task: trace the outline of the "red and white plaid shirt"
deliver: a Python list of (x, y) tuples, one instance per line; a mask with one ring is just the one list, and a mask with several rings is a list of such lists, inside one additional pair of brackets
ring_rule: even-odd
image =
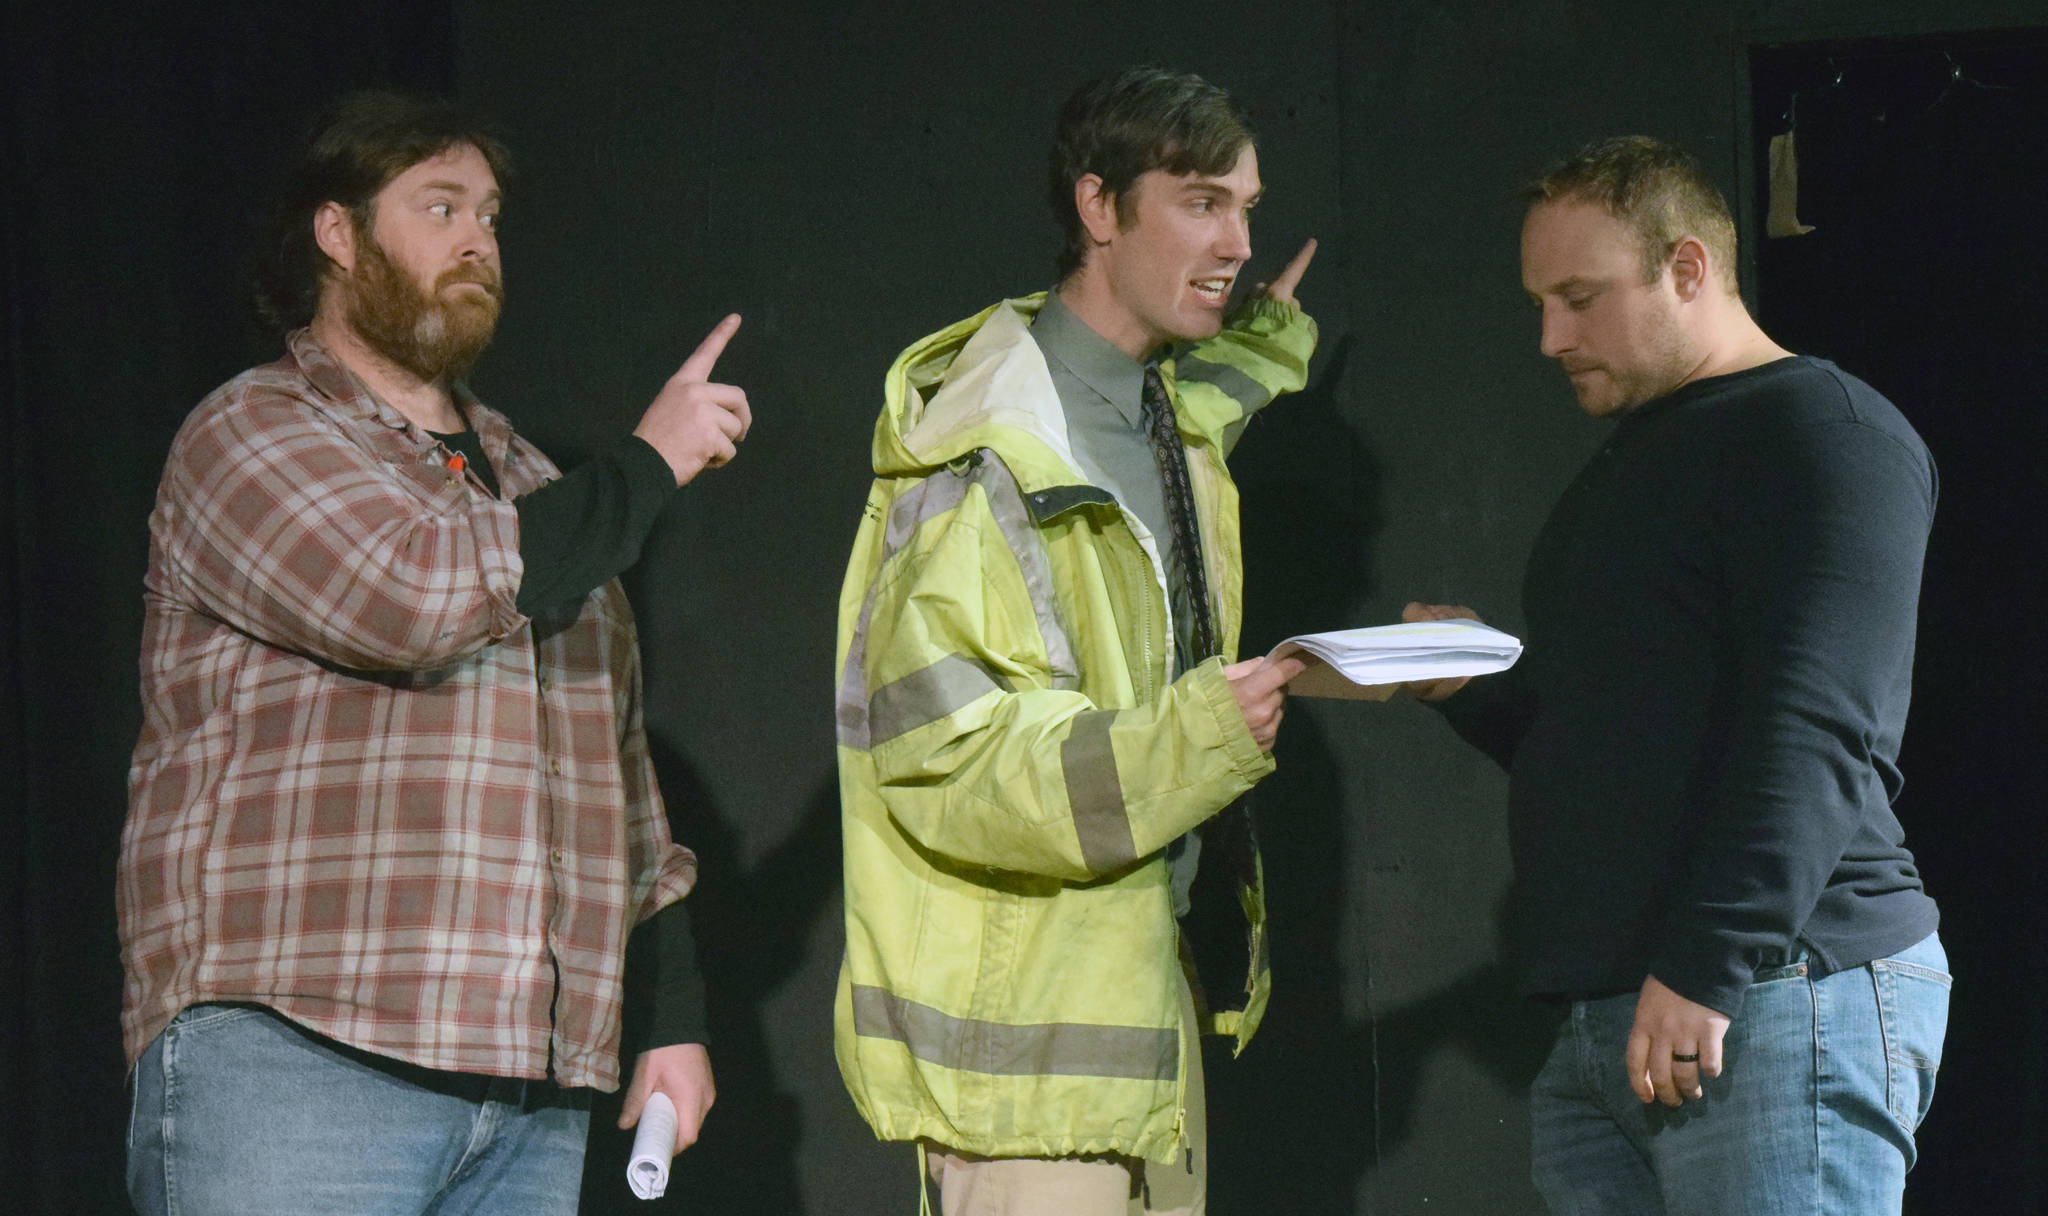
[(145, 721), (134, 756), (117, 891), (125, 974), (123, 1033), (130, 1064), (181, 1008), (199, 1001), (256, 1001), (343, 1043), (432, 1068), (616, 1088), (624, 944), (630, 928), (689, 890), (696, 859), (670, 840), (644, 737), (637, 641), (628, 603), (616, 580), (584, 598), (574, 619), (525, 619), (514, 606), (522, 574), (515, 499), (559, 473), (496, 412), (464, 402), (506, 497), (495, 498), (436, 441), (372, 395), (302, 330), (279, 362), (245, 372), (208, 397), (185, 422), (172, 448), (153, 513), (141, 666)]

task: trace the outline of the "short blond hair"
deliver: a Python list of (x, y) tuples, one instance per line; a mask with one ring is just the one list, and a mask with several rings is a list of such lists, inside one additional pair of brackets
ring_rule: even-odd
[(1520, 192), (1529, 209), (1557, 201), (1597, 202), (1610, 215), (1623, 222), (1637, 237), (1645, 281), (1657, 279), (1681, 239), (1691, 235), (1701, 241), (1718, 267), (1718, 279), (1730, 294), (1737, 292), (1737, 234), (1728, 202), (1694, 157), (1673, 145), (1643, 135), (1614, 137), (1591, 144), (1545, 171)]

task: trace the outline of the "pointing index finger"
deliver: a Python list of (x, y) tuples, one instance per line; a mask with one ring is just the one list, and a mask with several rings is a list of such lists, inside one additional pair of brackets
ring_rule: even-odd
[(687, 381), (708, 381), (715, 363), (740, 325), (741, 317), (737, 314), (729, 314), (708, 334), (681, 366), (677, 374), (678, 378)]
[(1294, 293), (1315, 253), (1318, 242), (1311, 237), (1272, 283), (1268, 292), (1271, 298), (1291, 304), (1297, 303)]

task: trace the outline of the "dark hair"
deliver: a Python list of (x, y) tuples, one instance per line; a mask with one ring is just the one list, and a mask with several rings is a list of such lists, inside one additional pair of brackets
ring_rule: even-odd
[(348, 93), (322, 112), (310, 127), (302, 150), (281, 184), (255, 260), (254, 303), (262, 320), (281, 331), (307, 325), (316, 310), (323, 276), (330, 262), (314, 240), (312, 218), (322, 205), (334, 201), (347, 208), (358, 227), (366, 232), (374, 218), (374, 199), (385, 185), (412, 166), (460, 145), (474, 146), (502, 184), (511, 168), (505, 147), (479, 118), (451, 101), (383, 90)]
[(1126, 206), (1131, 187), (1141, 174), (1156, 169), (1177, 175), (1196, 173), (1215, 175), (1228, 173), (1255, 136), (1247, 114), (1229, 94), (1195, 75), (1142, 66), (1087, 82), (1070, 95), (1061, 107), (1054, 145), (1049, 160), (1049, 202), (1063, 230), (1064, 242), (1057, 264), (1062, 281), (1080, 267), (1090, 244), (1073, 199), (1076, 181), (1088, 174), (1101, 177), (1104, 192), (1116, 198), (1120, 222), (1130, 221)]
[(1673, 145), (1644, 136), (1619, 136), (1596, 142), (1554, 166), (1521, 190), (1521, 198), (1529, 208), (1552, 201), (1575, 200), (1596, 203), (1629, 227), (1636, 236), (1645, 280), (1655, 280), (1680, 240), (1689, 235), (1699, 238), (1719, 265), (1718, 275), (1727, 291), (1736, 291), (1736, 229), (1726, 200), (1694, 157)]

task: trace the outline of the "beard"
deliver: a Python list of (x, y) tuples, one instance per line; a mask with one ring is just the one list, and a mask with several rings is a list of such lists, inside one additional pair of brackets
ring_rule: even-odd
[(1667, 320), (1656, 325), (1644, 338), (1641, 349), (1627, 370), (1616, 373), (1621, 402), (1617, 412), (1630, 412), (1643, 405), (1673, 393), (1685, 382), (1687, 374), (1697, 362), (1686, 344), (1684, 333), (1675, 322)]
[(1688, 344), (1684, 331), (1674, 318), (1660, 313), (1647, 317), (1637, 331), (1620, 344), (1615, 358), (1602, 359), (1586, 356), (1560, 358), (1560, 365), (1568, 374), (1591, 370), (1599, 374), (1589, 379), (1572, 378), (1571, 385), (1583, 411), (1595, 417), (1621, 416), (1679, 389), (1699, 360), (1698, 352)]
[[(422, 291), (411, 275), (398, 266), (367, 231), (360, 236), (358, 264), (344, 281), (346, 322), (371, 349), (426, 383), (462, 377), (491, 341), (503, 298), (502, 282), (491, 267), (470, 262), (440, 274), (429, 291)], [(444, 289), (462, 282), (479, 284), (483, 291), (463, 291), (444, 298)]]

